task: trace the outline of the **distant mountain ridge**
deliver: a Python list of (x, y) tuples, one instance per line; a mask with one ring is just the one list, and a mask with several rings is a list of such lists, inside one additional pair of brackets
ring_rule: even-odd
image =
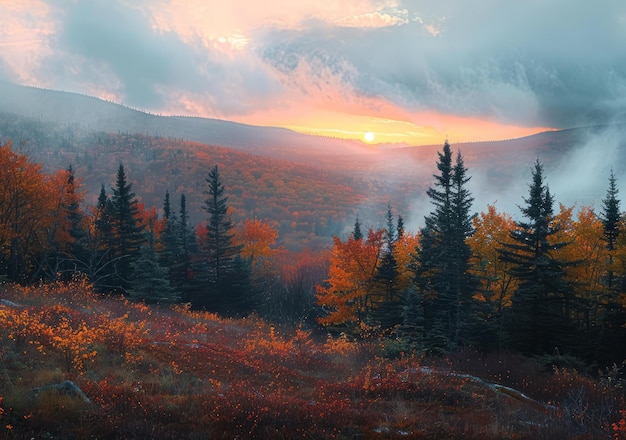
[(308, 156), (313, 156), (360, 150), (364, 147), (357, 142), (301, 134), (284, 128), (256, 126), (216, 119), (181, 116), (163, 116), (151, 114), (97, 98), (81, 94), (17, 85), (0, 81), (0, 111), (13, 113), (60, 124), (80, 124), (85, 130), (118, 133), (140, 134), (175, 138), (231, 148), (256, 154), (279, 158), (287, 158), (295, 149)]
[[(213, 119), (154, 115), (80, 94), (48, 90), (0, 82), (0, 113), (22, 116), (21, 128), (16, 126), (16, 118), (4, 117), (5, 128), (0, 127), (0, 142), (12, 137), (15, 145), (38, 138), (38, 145), (32, 148), (35, 160), (44, 162), (48, 169), (82, 163), (85, 167), (94, 160), (92, 156), (98, 154), (98, 161), (92, 171), (93, 186), (108, 182), (108, 175), (121, 161), (140, 176), (155, 181), (165, 176), (154, 171), (158, 162), (170, 172), (174, 171), (159, 154), (174, 154), (178, 161), (185, 154), (186, 165), (194, 170), (193, 176), (183, 167), (175, 177), (154, 186), (154, 198), (145, 200), (158, 206), (165, 188), (174, 183), (201, 193), (202, 169), (213, 165), (218, 157), (226, 157), (226, 152), (217, 153), (217, 147), (279, 161), (271, 166), (264, 160), (258, 160), (255, 167), (273, 168), (276, 179), (296, 188), (295, 179), (305, 173), (315, 180), (314, 188), (322, 194), (292, 194), (289, 202), (268, 185), (263, 197), (274, 198), (276, 202), (296, 204), (298, 198), (322, 199), (324, 191), (338, 196), (344, 184), (346, 194), (356, 193), (340, 203), (349, 223), (355, 213), (365, 210), (384, 210), (389, 203), (416, 219), (414, 224), (420, 224), (429, 206), (424, 202), (426, 189), (432, 184), (438, 152), (443, 144), (417, 147), (394, 145), (372, 147), (359, 142), (301, 134), (283, 128), (255, 126)], [(614, 169), (623, 195), (626, 191), (626, 123), (543, 132), (518, 139), (452, 144), (453, 151), (460, 150), (469, 173), (477, 211), (485, 211), (487, 203), (498, 202), (499, 209), (514, 213), (525, 195), (532, 165), (538, 159), (545, 165), (547, 180), (558, 202), (599, 205), (605, 193), (609, 169)], [(228, 153), (229, 172), (245, 172), (255, 160)], [(256, 176), (245, 183), (257, 185), (268, 179)], [(348, 205), (348, 200), (360, 199), (359, 205)], [(294, 168), (284, 162), (299, 164), (304, 171)], [(336, 186), (323, 189), (326, 180)], [(108, 147), (101, 142), (115, 143), (115, 148)], [(316, 209), (313, 204), (308, 204), (311, 215)], [(118, 135), (107, 140), (103, 133)], [(136, 139), (135, 134), (155, 139)], [(345, 223), (346, 217), (331, 221)]]

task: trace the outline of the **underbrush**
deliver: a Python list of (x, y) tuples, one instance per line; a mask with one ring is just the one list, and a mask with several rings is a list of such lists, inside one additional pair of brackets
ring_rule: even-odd
[[(392, 360), (381, 357), (384, 347), (357, 344), (340, 337), (316, 342), (308, 330), (301, 328), (280, 331), (257, 317), (233, 320), (183, 307), (149, 307), (122, 299), (97, 296), (88, 284), (80, 280), (67, 284), (55, 284), (31, 288), (3, 285), (0, 307), (0, 437), (12, 438), (103, 439), (295, 438), (338, 439), (348, 438), (479, 439), (484, 440), (508, 438), (625, 439), (626, 431), (623, 381), (619, 365), (594, 379), (572, 369), (562, 368), (546, 371), (539, 363), (511, 354), (482, 356), (465, 351), (437, 361), (405, 356)], [(60, 391), (50, 386), (70, 380), (84, 393)]]

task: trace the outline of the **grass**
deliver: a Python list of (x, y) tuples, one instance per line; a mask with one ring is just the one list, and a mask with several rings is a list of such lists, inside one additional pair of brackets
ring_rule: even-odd
[[(545, 370), (541, 365), (514, 355), (488, 355), (462, 351), (444, 360), (405, 356), (395, 359), (383, 359), (384, 346), (363, 346), (341, 339), (316, 340), (305, 328), (280, 331), (257, 317), (234, 320), (180, 306), (156, 307), (95, 295), (89, 285), (79, 280), (73, 283), (45, 285), (36, 288), (3, 285), (0, 298), (6, 300), (0, 307), (0, 438), (104, 439), (305, 438), (315, 439), (392, 438), (431, 439), (624, 439), (624, 386), (619, 367), (596, 380), (569, 369)], [(78, 385), (90, 401), (48, 389), (37, 394), (35, 388), (70, 380)], [(495, 387), (494, 383), (515, 389)]]

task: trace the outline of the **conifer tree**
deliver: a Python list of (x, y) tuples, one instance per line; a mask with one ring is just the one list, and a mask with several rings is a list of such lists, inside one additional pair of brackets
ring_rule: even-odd
[(90, 279), (98, 291), (101, 292), (112, 290), (115, 286), (114, 273), (114, 263), (117, 259), (114, 255), (113, 212), (112, 204), (105, 190), (104, 184), (102, 184), (94, 214), (94, 231), (90, 236), (89, 255), (82, 265), (86, 270)]
[(357, 215), (354, 226), (352, 237), (355, 241), (359, 241), (363, 239), (363, 236), (361, 228), (361, 224)]
[(599, 217), (602, 222), (604, 230), (604, 238), (609, 255), (608, 268), (606, 278), (606, 285), (609, 290), (613, 290), (616, 283), (614, 277), (613, 263), (614, 256), (613, 254), (617, 245), (617, 240), (620, 233), (621, 220), (620, 201), (618, 198), (618, 191), (616, 183), (616, 179), (613, 170), (611, 170), (609, 181), (609, 187), (606, 196), (602, 201), (602, 211)]
[(439, 175), (434, 175), (435, 184), (426, 191), (435, 209), (425, 219), (425, 225), (421, 232), (420, 244), (413, 266), (418, 293), (424, 305), (425, 323), (427, 331), (439, 330), (445, 337), (437, 338), (437, 345), (445, 341), (445, 346), (436, 349), (449, 349), (471, 340), (472, 335), (465, 331), (469, 325), (476, 302), (473, 297), (478, 288), (478, 280), (470, 271), (471, 250), (465, 240), (473, 233), (470, 211), (473, 199), (465, 186), (469, 180), (460, 152), (458, 152), (454, 167), (450, 146), (446, 140), (437, 164)]
[(391, 207), (392, 206), (388, 206), (386, 217), (386, 227), (384, 230), (384, 235), (385, 245), (382, 251), (382, 255), (374, 277), (375, 301), (376, 306), (373, 312), (373, 320), (376, 325), (380, 326), (381, 330), (386, 333), (392, 331), (394, 327), (402, 322), (402, 311), (403, 305), (401, 292), (398, 291), (397, 280), (399, 275), (398, 266), (394, 253), (396, 237), (396, 228)]
[(118, 258), (115, 265), (116, 269), (116, 288), (123, 294), (130, 288), (133, 271), (133, 263), (139, 253), (140, 248), (145, 242), (145, 237), (143, 233), (144, 225), (139, 224), (137, 217), (138, 212), (137, 201), (132, 190), (132, 184), (127, 180), (123, 165), (120, 163), (111, 201), (111, 215), (113, 234), (115, 239), (113, 244), (114, 256)]
[(553, 222), (553, 198), (544, 182), (543, 167), (537, 159), (533, 170), (528, 199), (524, 198), (525, 206), (520, 207), (523, 217), (528, 220), (515, 222), (516, 227), (511, 233), (512, 243), (502, 243), (501, 255), (503, 260), (511, 264), (510, 274), (518, 281), (518, 287), (513, 293), (507, 328), (507, 332), (514, 348), (529, 354), (553, 353), (557, 351), (562, 353), (572, 348), (574, 331), (570, 324), (570, 300), (567, 296), (571, 290), (566, 282), (564, 268), (567, 262), (557, 260), (552, 252), (565, 246), (568, 242), (555, 242), (550, 238), (559, 231), (559, 225)]
[(133, 268), (134, 274), (129, 292), (132, 298), (153, 304), (175, 303), (180, 299), (176, 291), (170, 285), (168, 277), (168, 269), (160, 265), (154, 248), (154, 238), (149, 239), (149, 244), (141, 247), (138, 258), (133, 261)]
[[(66, 215), (69, 223), (69, 233), (72, 239), (72, 242), (68, 257), (74, 261), (84, 261), (88, 252), (86, 241), (86, 232), (83, 224), (84, 216), (79, 204), (82, 198), (79, 194), (74, 171), (71, 165), (68, 168), (68, 177), (67, 184), (68, 202), (65, 206)], [(75, 268), (75, 265), (70, 266)]]
[(602, 211), (598, 217), (602, 223), (608, 258), (606, 265), (606, 272), (603, 278), (606, 289), (598, 302), (598, 307), (600, 308), (599, 321), (596, 326), (597, 336), (593, 344), (595, 348), (593, 359), (603, 363), (618, 362), (626, 356), (626, 348), (614, 349), (618, 347), (623, 347), (623, 342), (626, 335), (626, 313), (619, 300), (620, 294), (623, 294), (625, 279), (623, 271), (619, 271), (616, 255), (619, 251), (619, 240), (623, 225), (623, 221), (621, 217), (620, 203), (614, 171), (612, 169), (609, 178), (609, 185), (606, 196), (602, 201)]
[(398, 336), (408, 347), (411, 351), (422, 351), (425, 346), (426, 333), (425, 324), (423, 302), (423, 297), (413, 285), (407, 291), (402, 311), (402, 324), (398, 332)]
[(196, 281), (196, 293), (195, 304), (216, 311), (226, 313), (233, 313), (236, 308), (239, 313), (243, 301), (241, 296), (245, 293), (233, 283), (241, 284), (243, 280), (235, 279), (234, 274), (242, 277), (245, 273), (238, 258), (241, 247), (233, 244), (233, 225), (228, 211), (227, 198), (217, 165), (210, 171), (206, 182), (209, 188), (204, 192), (207, 196), (203, 206), (209, 216), (207, 223), (207, 233), (200, 250), (201, 260), (201, 265)]
[(192, 256), (197, 250), (196, 238), (194, 232), (189, 224), (189, 214), (186, 205), (186, 198), (184, 192), (180, 197), (180, 203), (178, 221), (176, 231), (177, 242), (180, 246), (180, 257), (172, 268), (170, 276), (170, 280), (174, 288), (181, 292), (181, 299), (185, 302), (191, 301), (191, 284)]
[(173, 277), (174, 273), (174, 268), (177, 264), (181, 251), (181, 244), (178, 238), (177, 230), (179, 226), (177, 220), (175, 213), (172, 212), (171, 208), (169, 191), (166, 191), (163, 208), (162, 229), (160, 236), (160, 245), (158, 253), (158, 261), (161, 266), (168, 268), (168, 274), (170, 279), (171, 287), (174, 287)]

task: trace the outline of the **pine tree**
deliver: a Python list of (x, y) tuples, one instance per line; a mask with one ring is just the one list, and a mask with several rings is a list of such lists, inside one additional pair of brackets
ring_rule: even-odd
[(609, 187), (606, 196), (602, 201), (602, 212), (599, 216), (604, 228), (604, 238), (609, 255), (608, 270), (607, 269), (606, 284), (608, 289), (611, 290), (615, 288), (615, 283), (613, 267), (613, 251), (615, 251), (617, 244), (617, 240), (620, 232), (621, 220), (620, 201), (617, 196), (618, 192), (616, 184), (616, 179), (613, 170), (611, 170), (609, 181)]
[(565, 242), (554, 243), (551, 237), (559, 231), (559, 225), (553, 223), (553, 198), (543, 178), (543, 167), (537, 159), (532, 174), (532, 180), (528, 198), (524, 198), (525, 206), (520, 208), (523, 216), (527, 221), (515, 222), (516, 228), (510, 233), (514, 243), (503, 243), (500, 251), (503, 261), (511, 263), (510, 274), (519, 281), (517, 290), (513, 293), (507, 328), (507, 332), (514, 348), (528, 354), (553, 353), (557, 348), (559, 352), (571, 349), (573, 330), (570, 325), (570, 302), (567, 293), (571, 291), (566, 282), (564, 268), (567, 262), (557, 260), (551, 253), (569, 244)]
[(359, 241), (363, 239), (363, 236), (361, 228), (361, 224), (357, 215), (354, 226), (352, 237), (355, 241)]
[(180, 257), (176, 265), (172, 266), (170, 280), (175, 289), (181, 292), (181, 299), (185, 302), (191, 302), (191, 288), (192, 255), (197, 252), (197, 247), (196, 238), (194, 232), (189, 224), (189, 214), (187, 210), (185, 193), (180, 196), (180, 203), (178, 221), (176, 231), (177, 242), (180, 244)]
[(134, 275), (129, 292), (132, 298), (153, 304), (174, 303), (179, 300), (178, 294), (170, 285), (168, 277), (168, 269), (160, 265), (157, 258), (154, 247), (154, 238), (152, 238), (147, 246), (142, 246), (138, 258), (133, 263)]
[(162, 229), (160, 236), (160, 245), (158, 253), (158, 261), (160, 266), (168, 268), (168, 278), (170, 278), (171, 287), (175, 287), (174, 277), (175, 267), (182, 252), (181, 248), (182, 246), (178, 238), (177, 230), (179, 226), (177, 220), (175, 213), (172, 212), (171, 208), (169, 191), (166, 191), (163, 208)]
[(424, 314), (423, 298), (414, 285), (408, 289), (405, 299), (402, 311), (402, 324), (398, 332), (400, 339), (405, 342), (410, 350), (415, 351), (421, 351), (425, 349), (426, 332)]
[(473, 200), (465, 186), (469, 180), (460, 152), (458, 152), (455, 165), (452, 164), (452, 154), (447, 140), (442, 152), (438, 153), (439, 159), (437, 166), (440, 174), (434, 176), (436, 184), (428, 189), (427, 194), (435, 208), (425, 219), (425, 225), (421, 232), (420, 246), (413, 267), (417, 287), (424, 300), (425, 325), (428, 331), (434, 331), (435, 327), (446, 337), (448, 349), (470, 341), (473, 335), (467, 332), (476, 303), (473, 297), (478, 288), (478, 280), (470, 271), (471, 250), (465, 240), (473, 233), (470, 211)]
[(398, 216), (397, 227), (397, 239), (401, 239), (403, 237), (405, 230), (404, 225), (404, 221), (402, 217), (400, 216)]
[(609, 186), (606, 196), (602, 201), (602, 212), (598, 217), (602, 223), (608, 258), (604, 280), (605, 289), (597, 305), (600, 309), (599, 321), (596, 325), (597, 335), (593, 343), (595, 348), (593, 359), (599, 362), (604, 363), (618, 362), (626, 356), (626, 349), (616, 349), (616, 347), (623, 347), (623, 343), (626, 332), (624, 325), (626, 321), (626, 313), (619, 300), (620, 294), (623, 294), (624, 277), (616, 274), (617, 267), (615, 255), (618, 251), (620, 234), (622, 233), (623, 223), (621, 216), (620, 203), (616, 181), (617, 180), (612, 169), (609, 178)]
[(116, 269), (116, 286), (118, 291), (124, 293), (130, 288), (133, 271), (133, 262), (138, 256), (140, 248), (145, 242), (145, 237), (143, 233), (144, 225), (139, 224), (137, 217), (138, 212), (137, 201), (132, 190), (132, 184), (127, 181), (123, 165), (119, 165), (116, 182), (111, 200), (112, 213), (111, 217), (113, 233), (115, 239), (113, 245), (114, 255), (118, 260), (115, 265)]
[(397, 280), (399, 275), (398, 266), (394, 253), (395, 242), (397, 238), (393, 215), (391, 206), (388, 206), (386, 217), (386, 227), (384, 230), (384, 235), (385, 245), (382, 251), (382, 255), (374, 277), (374, 292), (376, 308), (373, 311), (373, 320), (375, 324), (379, 326), (383, 332), (387, 333), (402, 322), (402, 309), (403, 305), (401, 292), (398, 291)]
[(81, 196), (79, 195), (74, 171), (71, 165), (68, 168), (68, 186), (67, 190), (69, 203), (65, 207), (66, 214), (69, 224), (69, 234), (72, 239), (72, 243), (67, 256), (69, 264), (65, 265), (73, 272), (78, 270), (77, 262), (84, 261), (88, 258), (88, 254), (87, 233), (84, 226), (84, 216), (81, 210), (80, 205)]
[(212, 310), (225, 313), (232, 313), (234, 309), (241, 310), (241, 289), (232, 285), (236, 281), (238, 285), (242, 280), (235, 280), (233, 274), (243, 275), (243, 271), (237, 260), (241, 247), (233, 244), (233, 225), (228, 211), (227, 198), (217, 165), (210, 171), (207, 180), (208, 190), (204, 193), (208, 196), (203, 207), (209, 215), (207, 226), (207, 234), (200, 252), (202, 265), (196, 281), (196, 287), (200, 287), (200, 291), (196, 293), (195, 304)]
[(88, 258), (84, 261), (82, 265), (88, 273), (90, 279), (94, 284), (96, 290), (103, 293), (114, 289), (116, 285), (114, 278), (115, 273), (114, 266), (116, 259), (114, 255), (113, 214), (113, 209), (111, 201), (107, 195), (104, 185), (102, 183), (94, 214), (94, 231), (89, 237), (90, 244)]

